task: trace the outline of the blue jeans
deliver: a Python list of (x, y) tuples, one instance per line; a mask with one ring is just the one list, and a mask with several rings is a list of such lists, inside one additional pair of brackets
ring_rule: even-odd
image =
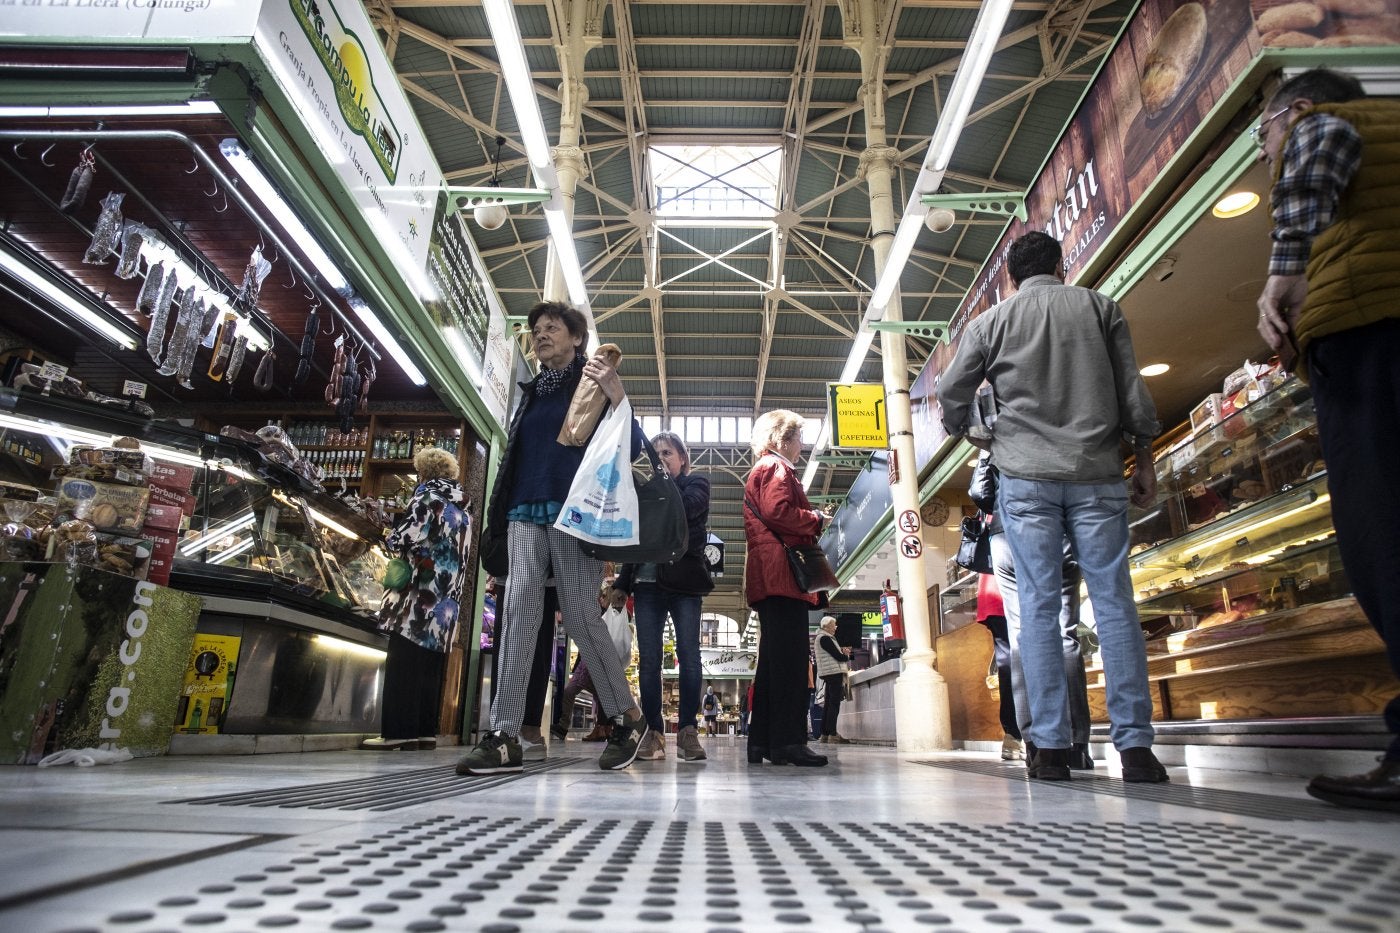
[(702, 596), (675, 593), (651, 583), (637, 583), (633, 594), (639, 669), (640, 706), (650, 728), (664, 734), (661, 706), (661, 668), (663, 635), (668, 612), (674, 625), (679, 666), (679, 692), (678, 729), (696, 725), (696, 714), (700, 703), (701, 667), (699, 636)]
[(1154, 733), (1151, 725), (1152, 707), (1146, 668), (1145, 642), (1134, 602), (1128, 562), (1127, 488), (1123, 481), (1099, 484), (1026, 480), (1002, 474), (996, 507), (1015, 561), (1021, 619), (1019, 649), (1031, 710), (1030, 740), (1039, 748), (1068, 748), (1072, 744), (1060, 620), (1064, 536), (1069, 536), (1092, 602), (1102, 654), (1112, 739), (1116, 748), (1151, 747)]

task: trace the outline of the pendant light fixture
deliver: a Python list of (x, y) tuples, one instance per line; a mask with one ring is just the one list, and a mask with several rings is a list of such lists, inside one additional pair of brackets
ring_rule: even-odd
[[(497, 230), (507, 221), (508, 211), (502, 203), (486, 203), (474, 208), (473, 214), (476, 224), (484, 230)], [(497, 136), (495, 140), (496, 148), (491, 177), (487, 184), (491, 188), (499, 187), (499, 180), (498, 175), (501, 150), (505, 142), (505, 137)]]

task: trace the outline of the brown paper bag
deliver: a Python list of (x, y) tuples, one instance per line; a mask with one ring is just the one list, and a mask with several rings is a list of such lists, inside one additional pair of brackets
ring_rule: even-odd
[[(607, 397), (596, 383), (586, 377), (581, 379), (576, 389), (557, 438), (558, 443), (567, 446), (584, 446), (591, 436), (608, 404)], [(621, 360), (622, 354), (617, 344), (602, 344), (595, 353), (595, 357), (599, 357), (615, 368)]]

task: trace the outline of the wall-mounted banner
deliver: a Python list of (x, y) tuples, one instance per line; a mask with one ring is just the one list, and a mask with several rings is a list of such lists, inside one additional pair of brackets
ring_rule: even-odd
[(368, 224), (397, 261), (420, 298), (433, 298), (426, 273), (429, 239), (437, 191), (442, 183), (440, 171), (360, 0), (264, 0), (253, 37), (259, 53), (327, 159), (358, 204)]
[(835, 570), (839, 571), (892, 505), (892, 494), (888, 476), (889, 451), (878, 451), (872, 454), (864, 470), (855, 479), (842, 506), (837, 510), (819, 543)]
[[(1266, 46), (1332, 46), (1400, 43), (1396, 0), (1356, 5), (1357, 15), (1344, 15), (1338, 5), (1280, 3), (1275, 0), (1144, 0), (1105, 63), (1026, 198), (1029, 223), (1012, 222), (950, 323), (950, 343), (937, 347), (910, 391), (918, 468), (927, 464), (946, 438), (933, 394), (937, 379), (956, 351), (960, 334), (974, 317), (1010, 295), (1014, 289), (1004, 263), (1011, 242), (1030, 230), (1044, 230), (1061, 241), (1066, 279), (1071, 282), (1097, 255), (1127, 214), (1156, 185), (1184, 172), (1190, 166), (1174, 163), (1183, 147), (1226, 92)], [(1390, 19), (1376, 15), (1383, 6)]]
[(888, 447), (887, 424), (884, 389), (883, 384), (873, 383), (845, 384), (827, 383), (828, 422), (831, 426), (831, 448), (884, 449)]
[(433, 323), (464, 368), (492, 416), (504, 424), (508, 403), (511, 344), (508, 338), (505, 317), (482, 271), (483, 267), (463, 220), (447, 189), (439, 190), (431, 232), (428, 262), (428, 274), (437, 295), (424, 303)]
[(0, 0), (0, 16), (7, 41), (14, 36), (103, 40), (195, 40), (226, 37), (251, 36), (259, 5), (249, 0), (71, 0)]

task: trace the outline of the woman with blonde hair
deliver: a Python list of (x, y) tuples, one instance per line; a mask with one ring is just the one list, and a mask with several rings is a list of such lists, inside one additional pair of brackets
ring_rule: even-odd
[(445, 655), (453, 641), (460, 612), (460, 602), (467, 575), (471, 528), (464, 493), (458, 482), (459, 469), (456, 457), (438, 447), (423, 447), (413, 457), (419, 482), (403, 518), (387, 538), (388, 553), (407, 564), (402, 579), (388, 579), (379, 614), (379, 629), (389, 635), (383, 685), (381, 738), (366, 741), (361, 747), (384, 749), (435, 748)]
[(747, 549), (745, 568), (746, 603), (758, 613), (760, 634), (749, 729), (748, 762), (755, 765), (768, 758), (774, 765), (824, 766), (828, 759), (808, 749), (806, 728), (809, 612), (820, 604), (820, 596), (799, 590), (785, 554), (785, 545), (814, 543), (826, 523), (826, 516), (810, 505), (797, 474), (796, 465), (801, 453), (804, 418), (789, 410), (775, 410), (761, 415), (754, 423), (751, 446), (755, 461), (746, 483), (744, 520)]

